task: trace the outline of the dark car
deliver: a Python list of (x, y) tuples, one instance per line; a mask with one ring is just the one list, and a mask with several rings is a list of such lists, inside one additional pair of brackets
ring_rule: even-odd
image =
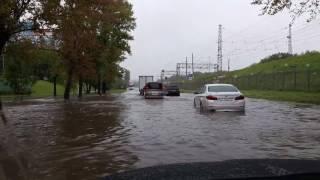
[(164, 95), (163, 87), (162, 83), (156, 82), (150, 82), (146, 84), (144, 88), (144, 97), (147, 99), (151, 98), (156, 99), (162, 99)]
[(167, 95), (168, 96), (180, 96), (180, 91), (178, 86), (174, 85), (169, 85), (169, 87), (168, 85), (166, 89)]

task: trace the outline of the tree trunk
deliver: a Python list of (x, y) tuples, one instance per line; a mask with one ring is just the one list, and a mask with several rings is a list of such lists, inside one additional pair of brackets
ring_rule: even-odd
[(103, 81), (102, 86), (102, 93), (105, 94), (106, 94), (106, 90), (107, 86), (106, 88), (106, 83), (107, 82)]
[(79, 87), (78, 91), (79, 89), (78, 96), (80, 99), (82, 96), (83, 82), (82, 76), (79, 76)]
[(53, 79), (53, 96), (56, 97), (57, 95), (57, 90), (56, 86), (57, 80), (57, 75), (55, 75)]
[(72, 80), (73, 72), (71, 67), (69, 71), (68, 71), (66, 84), (64, 94), (64, 98), (65, 100), (69, 100), (70, 98), (70, 93), (72, 84)]
[(98, 90), (98, 94), (101, 95), (101, 77), (99, 73), (98, 78), (97, 88)]
[(90, 94), (91, 90), (91, 84), (87, 82), (86, 85), (86, 94)]
[(2, 55), (4, 48), (7, 42), (9, 41), (10, 37), (10, 36), (5, 33), (2, 33), (1, 31), (0, 35), (1, 33), (0, 40), (0, 57)]

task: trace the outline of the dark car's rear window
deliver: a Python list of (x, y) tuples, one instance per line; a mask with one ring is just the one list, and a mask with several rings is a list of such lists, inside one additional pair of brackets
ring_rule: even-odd
[(208, 86), (208, 92), (238, 92), (238, 89), (236, 87), (232, 86), (224, 86), (220, 85), (222, 86)]
[(162, 89), (162, 84), (160, 83), (148, 83), (147, 85), (149, 89)]

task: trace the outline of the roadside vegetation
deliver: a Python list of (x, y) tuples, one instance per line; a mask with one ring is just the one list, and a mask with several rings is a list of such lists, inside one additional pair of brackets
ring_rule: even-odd
[(132, 5), (127, 1), (92, 0), (84, 1), (74, 1), (70, 0), (58, 1), (19, 1), (5, 0), (1, 2), (0, 15), (0, 55), (2, 60), (0, 83), (0, 95), (13, 95), (50, 96), (62, 96), (68, 100), (76, 88), (78, 97), (94, 92), (102, 94), (112, 88), (125, 88), (129, 82), (130, 72), (119, 65), (131, 51), (129, 41), (133, 40), (131, 33), (135, 28), (135, 19), (133, 16)]
[(239, 70), (229, 72), (209, 73), (195, 73), (193, 80), (187, 80), (182, 77), (171, 77), (169, 80), (180, 84), (181, 88), (188, 92), (192, 92), (196, 90), (204, 84), (209, 83), (230, 83), (235, 85), (245, 92), (247, 96), (251, 97), (300, 102), (313, 103), (319, 104), (320, 98), (319, 99), (320, 89), (320, 53), (315, 51), (308, 52), (298, 55), (292, 55), (284, 53), (278, 53), (262, 59), (260, 62)]
[(320, 104), (320, 93), (314, 92), (304, 92), (284, 91), (271, 91), (251, 90), (244, 90), (243, 92), (245, 96), (253, 98), (264, 99), (274, 100), (281, 101), (288, 101), (304, 103)]

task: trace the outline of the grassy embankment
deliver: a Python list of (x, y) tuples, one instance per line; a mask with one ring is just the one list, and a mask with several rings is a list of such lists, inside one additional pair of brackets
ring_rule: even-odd
[(284, 91), (272, 91), (252, 90), (245, 90), (241, 92), (243, 92), (245, 96), (254, 98), (263, 99), (274, 100), (281, 101), (285, 101), (296, 102), (305, 103), (320, 104), (320, 93), (318, 92), (304, 92)]
[[(194, 90), (201, 86), (202, 84), (218, 82), (218, 76), (223, 76), (226, 78), (220, 79), (220, 82), (232, 83), (239, 87), (247, 97), (268, 99), (272, 100), (289, 101), (308, 103), (320, 104), (320, 53), (309, 53), (307, 54), (281, 59), (263, 63), (258, 63), (242, 69), (220, 74), (203, 74), (184, 84), (182, 88), (190, 90)], [(296, 71), (296, 85), (294, 88), (294, 71)], [(307, 85), (308, 75), (310, 79), (309, 89)]]
[[(32, 86), (32, 93), (29, 95), (19, 95), (9, 94), (3, 95), (2, 94), (1, 99), (7, 101), (11, 101), (17, 99), (26, 99), (35, 98), (48, 97), (52, 97), (53, 95), (53, 84), (47, 81), (39, 80)], [(62, 85), (58, 84), (57, 85), (57, 96), (62, 96), (64, 92), (64, 88)]]
[[(0, 97), (4, 100), (10, 101), (16, 99), (22, 98), (24, 99), (35, 98), (48, 97), (52, 97), (53, 95), (53, 83), (46, 81), (38, 80), (32, 87), (32, 93), (29, 95), (22, 95), (24, 96), (18, 95), (4, 95)], [(64, 92), (64, 86), (60, 84), (57, 84), (57, 95), (58, 97), (62, 97)], [(122, 93), (126, 91), (127, 90), (121, 89), (112, 89), (108, 92), (113, 93)], [(72, 92), (72, 94), (75, 94), (77, 92)]]

